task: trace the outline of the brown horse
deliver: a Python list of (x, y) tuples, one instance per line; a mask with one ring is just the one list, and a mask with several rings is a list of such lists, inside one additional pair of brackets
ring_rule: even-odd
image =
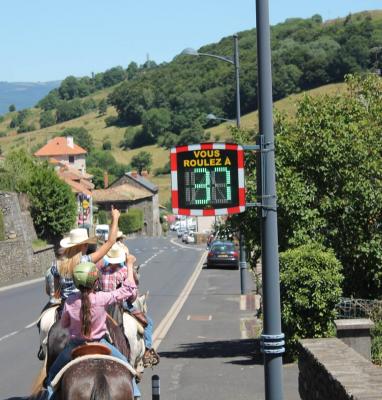
[[(98, 399), (102, 400), (106, 399), (127, 400), (134, 399), (131, 379), (132, 375), (128, 369), (116, 361), (101, 359), (88, 359), (74, 365), (67, 370), (64, 374), (61, 381), (60, 386), (52, 399), (61, 399), (76, 400), (89, 399), (94, 400)], [(48, 339), (48, 353), (43, 367), (34, 385), (33, 394), (32, 399), (45, 399), (41, 391), (43, 382), (49, 369), (59, 354), (63, 350), (69, 339), (68, 330), (61, 327), (60, 321), (56, 321), (49, 332)], [(110, 317), (107, 321), (108, 330), (115, 346), (128, 358), (129, 354), (129, 347), (122, 330)]]
[(55, 398), (61, 400), (126, 400), (130, 400), (134, 399), (132, 383), (132, 376), (129, 370), (119, 363), (112, 360), (100, 359), (88, 359), (80, 362), (74, 365), (65, 372), (61, 381), (60, 388)]

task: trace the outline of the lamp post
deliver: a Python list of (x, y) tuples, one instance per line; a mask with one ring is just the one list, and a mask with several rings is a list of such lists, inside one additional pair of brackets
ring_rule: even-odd
[[(214, 58), (219, 60), (225, 62), (229, 63), (234, 66), (235, 70), (235, 83), (236, 105), (236, 124), (237, 128), (240, 128), (240, 118), (241, 114), (240, 105), (240, 74), (239, 57), (238, 40), (238, 36), (236, 33), (233, 37), (234, 47), (234, 51), (233, 58), (207, 53), (199, 52), (191, 48), (187, 48), (180, 53), (184, 55), (201, 56), (205, 56)], [(246, 252), (244, 233), (240, 232), (240, 236), (239, 240), (240, 246), (240, 259), (239, 263), (240, 267), (240, 274), (241, 294), (245, 294), (247, 291), (246, 277), (247, 273)], [(208, 114), (206, 119), (215, 120), (222, 120), (229, 121), (228, 119), (218, 118), (212, 114)]]

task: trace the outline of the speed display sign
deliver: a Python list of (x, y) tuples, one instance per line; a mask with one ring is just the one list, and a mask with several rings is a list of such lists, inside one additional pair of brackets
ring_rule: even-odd
[(178, 146), (171, 149), (172, 204), (173, 212), (179, 215), (197, 215), (201, 216), (214, 215), (223, 215), (243, 212), (245, 208), (244, 163), (244, 151), (242, 146), (236, 144), (216, 143), (203, 143), (185, 146)]

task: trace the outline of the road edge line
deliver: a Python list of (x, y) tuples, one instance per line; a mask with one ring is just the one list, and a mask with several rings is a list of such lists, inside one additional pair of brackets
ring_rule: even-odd
[(21, 287), (35, 283), (42, 281), (46, 278), (42, 277), (41, 277), (39, 278), (33, 279), (31, 280), (18, 283), (6, 286), (0, 287), (0, 292), (16, 288)]
[(180, 294), (166, 315), (159, 324), (157, 328), (153, 334), (153, 347), (158, 350), (158, 348), (168, 332), (179, 313), (188, 297), (198, 278), (202, 270), (202, 268), (206, 258), (207, 252), (205, 251), (198, 262), (193, 273), (187, 282), (185, 286)]

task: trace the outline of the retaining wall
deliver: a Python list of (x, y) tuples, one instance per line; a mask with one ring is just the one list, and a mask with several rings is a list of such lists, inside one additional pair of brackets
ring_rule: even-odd
[(0, 207), (4, 214), (5, 235), (7, 239), (0, 242), (0, 285), (4, 285), (37, 277), (42, 276), (50, 265), (54, 257), (54, 249), (52, 245), (35, 252), (32, 247), (32, 241), (37, 237), (32, 220), (28, 211), (22, 211), (16, 193), (0, 192)]
[(337, 338), (326, 338), (324, 339), (305, 339), (300, 341), (300, 352), (298, 364), (299, 368), (299, 392), (302, 400), (382, 400), (382, 368), (374, 365), (368, 360)]

